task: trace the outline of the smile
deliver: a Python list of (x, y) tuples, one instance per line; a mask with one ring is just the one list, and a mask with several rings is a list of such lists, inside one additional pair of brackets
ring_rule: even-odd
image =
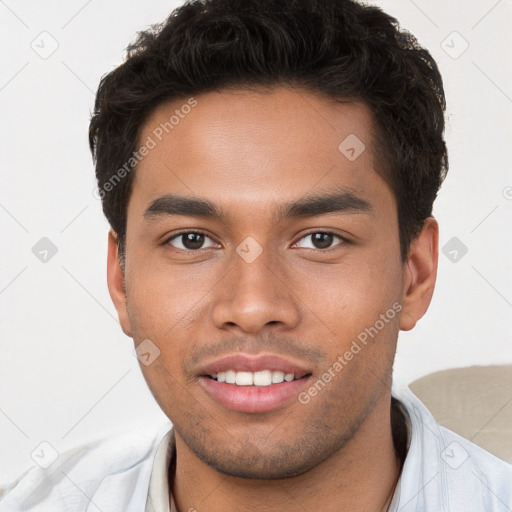
[(211, 378), (221, 383), (232, 384), (239, 386), (269, 386), (273, 384), (279, 384), (283, 382), (289, 382), (301, 378), (291, 373), (284, 373), (283, 371), (273, 370), (264, 370), (255, 372), (228, 370), (211, 375)]

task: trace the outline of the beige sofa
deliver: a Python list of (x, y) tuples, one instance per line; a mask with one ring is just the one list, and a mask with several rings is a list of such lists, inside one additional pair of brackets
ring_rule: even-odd
[(474, 366), (465, 368), (450, 369), (430, 374), (411, 383), (410, 388), (429, 409), (440, 424), (468, 439), (500, 458), (512, 463), (512, 366)]

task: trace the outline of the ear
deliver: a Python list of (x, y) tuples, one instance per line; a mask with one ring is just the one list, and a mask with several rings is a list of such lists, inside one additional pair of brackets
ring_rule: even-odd
[(412, 329), (427, 310), (431, 301), (436, 281), (438, 261), (438, 248), (439, 230), (438, 223), (432, 216), (425, 220), (421, 231), (417, 237), (412, 241), (406, 263), (403, 268), (403, 279), (404, 285), (402, 299), (402, 308), (400, 322), (400, 329), (406, 331)]
[(127, 300), (124, 282), (124, 273), (120, 263), (119, 254), (119, 245), (118, 238), (115, 232), (110, 229), (108, 239), (107, 281), (109, 292), (112, 300), (117, 311), (119, 320), (124, 333), (128, 336), (132, 338), (131, 327), (127, 307)]

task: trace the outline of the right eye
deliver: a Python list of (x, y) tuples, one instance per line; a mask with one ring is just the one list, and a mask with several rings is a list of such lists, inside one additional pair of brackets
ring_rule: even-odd
[[(166, 243), (177, 249), (181, 250), (190, 251), (195, 251), (204, 248), (214, 247), (216, 245), (211, 238), (207, 235), (203, 233), (194, 231), (189, 231), (183, 232), (174, 235), (167, 240)], [(206, 240), (210, 240), (210, 246), (202, 247)]]

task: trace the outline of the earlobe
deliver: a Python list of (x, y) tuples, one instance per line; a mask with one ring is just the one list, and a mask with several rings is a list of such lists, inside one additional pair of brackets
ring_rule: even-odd
[(127, 336), (132, 337), (131, 328), (127, 307), (127, 300), (124, 279), (124, 272), (121, 266), (119, 256), (119, 247), (118, 238), (115, 232), (110, 229), (108, 237), (107, 279), (108, 287), (110, 295), (118, 314), (119, 321), (124, 332)]
[(421, 231), (417, 237), (412, 241), (408, 257), (403, 269), (404, 275), (404, 284), (402, 300), (402, 308), (400, 323), (400, 329), (405, 331), (412, 329), (427, 310), (431, 301), (436, 281), (438, 261), (438, 244), (439, 230), (438, 223), (432, 216), (425, 220)]

